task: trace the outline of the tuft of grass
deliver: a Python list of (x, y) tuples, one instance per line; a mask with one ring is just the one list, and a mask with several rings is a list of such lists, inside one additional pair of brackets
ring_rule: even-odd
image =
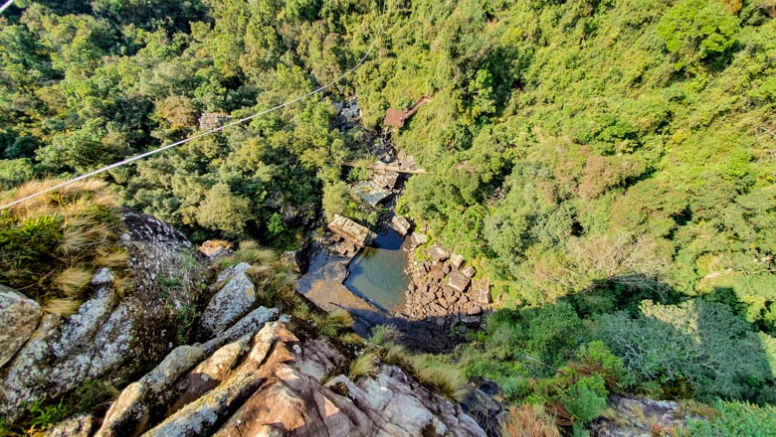
[(378, 356), (373, 352), (367, 352), (351, 362), (348, 375), (348, 378), (353, 381), (362, 376), (374, 376), (378, 371)]
[(547, 413), (543, 405), (523, 404), (518, 407), (512, 407), (509, 412), (506, 422), (502, 431), (502, 435), (510, 437), (560, 437), (561, 435), (555, 423), (554, 418)]
[(309, 305), (303, 302), (299, 302), (292, 308), (291, 313), (292, 316), (302, 320), (306, 321), (310, 319), (311, 311)]
[(70, 267), (58, 273), (54, 279), (53, 283), (64, 295), (70, 298), (75, 298), (79, 297), (80, 291), (88, 285), (93, 276), (93, 272), (84, 268)]
[(350, 332), (340, 335), (339, 339), (342, 343), (353, 346), (362, 346), (365, 344), (365, 340), (359, 335), (353, 332)]
[(400, 339), (400, 334), (394, 325), (377, 325), (371, 329), (372, 334), (370, 338), (371, 342), (377, 345), (381, 346), (390, 343), (395, 343)]
[(239, 248), (235, 253), (234, 257), (236, 262), (246, 262), (252, 264), (268, 264), (278, 261), (278, 256), (272, 249), (263, 248), (256, 242), (252, 240), (248, 240), (240, 243)]
[(378, 350), (378, 353), (381, 360), (387, 364), (400, 367), (414, 374), (415, 372), (415, 363), (411, 354), (401, 345), (394, 343), (387, 343)]
[(431, 367), (416, 369), (416, 376), (422, 385), (433, 388), (442, 394), (448, 399), (455, 402), (461, 402), (469, 392), (469, 388), (466, 379), (459, 370), (453, 367)]
[(65, 298), (55, 298), (46, 302), (44, 309), (48, 313), (61, 316), (63, 317), (75, 314), (80, 306), (81, 302), (77, 300)]
[(324, 335), (331, 337), (336, 336), (339, 332), (352, 326), (354, 321), (351, 315), (345, 310), (335, 310), (327, 315), (323, 320), (319, 328)]
[(123, 249), (119, 249), (119, 250), (108, 252), (99, 251), (96, 256), (94, 260), (94, 264), (101, 267), (120, 267), (125, 266), (129, 258), (129, 254)]
[(33, 417), (31, 423), (33, 427), (45, 430), (46, 429), (61, 421), (65, 416), (67, 412), (67, 407), (64, 403), (64, 397), (58, 402), (60, 403), (43, 406), (43, 401), (38, 401), (29, 406), (29, 412)]
[(92, 240), (82, 227), (74, 227), (65, 225), (62, 234), (62, 238), (57, 248), (58, 252), (64, 255), (71, 255), (76, 253), (90, 244)]

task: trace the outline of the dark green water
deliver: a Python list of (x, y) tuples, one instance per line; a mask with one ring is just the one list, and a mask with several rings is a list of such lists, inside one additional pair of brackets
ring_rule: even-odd
[(361, 251), (353, 260), (348, 267), (350, 274), (344, 283), (347, 288), (359, 295), (388, 310), (399, 310), (405, 301), (405, 292), (409, 282), (409, 278), (404, 272), (407, 261), (405, 253), (402, 249), (403, 238), (390, 228), (378, 235), (372, 247), (368, 247)]

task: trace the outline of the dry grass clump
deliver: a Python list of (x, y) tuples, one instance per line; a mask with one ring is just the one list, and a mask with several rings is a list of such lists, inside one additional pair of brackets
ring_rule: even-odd
[(129, 258), (129, 254), (125, 250), (121, 249), (118, 249), (112, 252), (98, 251), (94, 259), (94, 265), (102, 267), (120, 267), (126, 265)]
[(372, 376), (378, 373), (378, 358), (376, 354), (372, 352), (368, 352), (351, 361), (348, 377), (350, 380), (355, 381), (358, 377), (365, 376)]
[(378, 351), (379, 357), (387, 364), (400, 367), (414, 374), (415, 372), (415, 363), (412, 354), (401, 345), (394, 343), (386, 343)]
[(512, 407), (509, 412), (502, 434), (509, 437), (560, 437), (561, 435), (556, 426), (553, 417), (548, 414), (542, 405), (523, 404), (518, 407)]
[(270, 249), (262, 248), (256, 241), (250, 240), (240, 242), (238, 250), (235, 253), (234, 258), (236, 262), (246, 262), (252, 264), (258, 263), (261, 264), (269, 264), (277, 261), (278, 258), (276, 252)]
[[(118, 267), (126, 264), (127, 254), (119, 248), (117, 235), (124, 230), (118, 212), (118, 198), (107, 190), (108, 184), (100, 180), (83, 180), (0, 211), (0, 282), (29, 295), (56, 314), (65, 314), (71, 311), (73, 302), (77, 302), (97, 266)], [(53, 186), (61, 182), (56, 180), (43, 180), (28, 183), (12, 191), (0, 193), (0, 203), (9, 202)]]
[(68, 316), (76, 313), (81, 303), (79, 300), (64, 298), (55, 298), (47, 301), (44, 307), (44, 311), (48, 312), (48, 313), (60, 316)]
[(433, 388), (442, 394), (451, 401), (460, 402), (464, 399), (469, 392), (469, 388), (466, 379), (457, 368), (445, 366), (429, 367), (416, 370), (416, 376), (422, 385)]
[(73, 298), (79, 297), (81, 290), (87, 286), (93, 276), (93, 271), (82, 268), (74, 267), (70, 267), (57, 274), (52, 283), (66, 296)]

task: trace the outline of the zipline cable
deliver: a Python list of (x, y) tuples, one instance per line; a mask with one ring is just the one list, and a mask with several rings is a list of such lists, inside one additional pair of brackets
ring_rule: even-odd
[(14, 2), (14, 0), (9, 0), (6, 2), (1, 6), (0, 7), (0, 13), (1, 13), (6, 9), (11, 6)]
[(245, 122), (274, 111), (278, 110), (323, 91), (340, 81), (360, 67), (370, 55), (377, 43), (383, 29), (383, 24), (386, 8), (387, 0), (383, 0), (383, 4), (378, 31), (367, 52), (354, 66), (337, 78), (314, 90), (304, 95), (290, 100), (276, 106), (226, 124), (222, 126), (144, 153), (132, 157), (81, 175), (18, 199), (0, 206), (0, 210), (9, 208), (34, 198), (57, 190), (71, 184), (139, 160), (222, 130)]

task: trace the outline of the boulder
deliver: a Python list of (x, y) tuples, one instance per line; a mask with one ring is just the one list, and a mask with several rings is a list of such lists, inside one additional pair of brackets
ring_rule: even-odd
[(47, 431), (45, 435), (47, 437), (89, 437), (93, 434), (97, 427), (98, 422), (96, 418), (90, 415), (78, 415), (61, 422)]
[(482, 313), (482, 309), (479, 305), (470, 304), (467, 309), (467, 315), (472, 316), (480, 315)]
[(387, 190), (393, 190), (397, 183), (399, 177), (399, 173), (395, 172), (378, 170), (373, 172), (373, 175), (370, 182), (375, 188)]
[(362, 246), (368, 246), (376, 238), (375, 234), (367, 228), (345, 217), (335, 213), (334, 220), (327, 226), (331, 231), (340, 235)]
[(437, 244), (436, 244), (429, 248), (429, 254), (435, 262), (439, 262), (447, 260), (450, 256), (449, 252), (448, 252), (443, 248)]
[(42, 316), (42, 311), (39, 305), (33, 300), (0, 284), (0, 369), (22, 348), (36, 328)]
[(410, 239), (412, 246), (415, 247), (425, 244), (429, 241), (426, 235), (422, 233), (417, 232), (413, 232), (410, 238)]
[(457, 270), (460, 269), (464, 262), (464, 260), (463, 256), (457, 254), (453, 254), (450, 258), (450, 263), (453, 268)]
[(452, 273), (448, 277), (447, 286), (456, 291), (461, 292), (465, 291), (469, 285), (470, 279), (460, 272), (457, 271)]
[(384, 201), (393, 194), (392, 191), (377, 187), (370, 182), (366, 181), (358, 183), (352, 187), (352, 190), (364, 201), (375, 207)]
[(391, 227), (398, 233), (402, 236), (406, 236), (411, 229), (411, 225), (408, 220), (398, 215), (394, 215), (391, 220)]
[(217, 335), (224, 331), (242, 316), (250, 310), (256, 301), (256, 290), (254, 285), (245, 273), (251, 268), (250, 264), (243, 262), (223, 272), (218, 279), (217, 284), (225, 283), (209, 302), (202, 314), (201, 327), (211, 335)]
[(612, 411), (611, 415), (606, 415), (615, 419), (606, 419), (598, 420), (593, 427), (595, 435), (606, 437), (616, 437), (654, 435), (654, 430), (681, 429), (685, 427), (689, 415), (677, 402), (661, 400), (654, 400), (643, 398), (633, 398), (616, 395), (612, 395), (608, 400), (607, 405)]
[(492, 299), (489, 282), (486, 280), (482, 280), (480, 281), (476, 281), (473, 287), (474, 295), (477, 302), (484, 305), (492, 304)]
[(461, 270), (462, 274), (468, 278), (470, 278), (474, 277), (476, 273), (476, 269), (472, 266), (468, 266)]

